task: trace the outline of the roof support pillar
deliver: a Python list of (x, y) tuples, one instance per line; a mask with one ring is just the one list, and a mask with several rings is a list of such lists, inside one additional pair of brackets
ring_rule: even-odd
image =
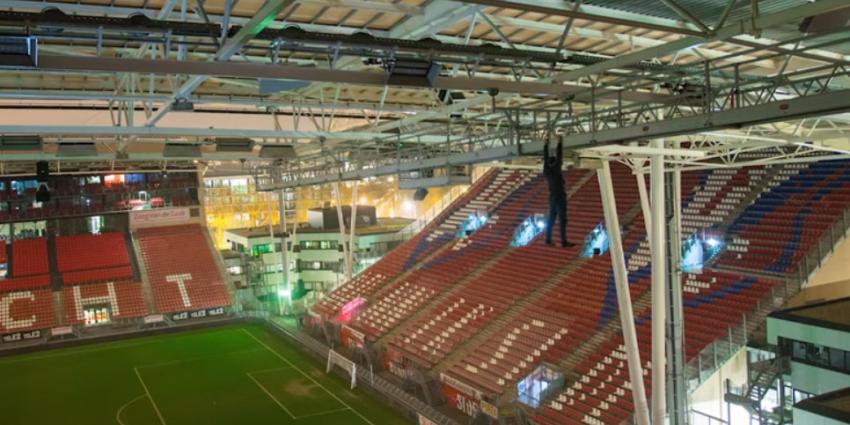
[[(665, 182), (664, 158), (663, 154), (651, 155), (650, 161), (651, 207), (651, 232), (650, 236), (651, 258), (651, 328), (652, 346), (651, 365), (652, 387), (652, 424), (657, 425), (664, 424), (666, 409), (666, 361), (665, 357), (666, 341), (666, 285), (667, 261), (666, 257)], [(654, 138), (651, 142), (651, 147), (658, 149), (663, 149), (663, 140)]]
[(601, 166), (597, 171), (606, 228), (608, 232), (612, 266), (615, 279), (616, 291), (627, 356), (627, 360), (635, 413), (635, 420), (638, 425), (649, 425), (649, 412), (643, 376), (643, 371), (637, 339), (636, 329), (622, 242), (609, 161), (603, 160)]
[[(687, 384), (684, 373), (685, 362), (684, 349), (683, 306), (681, 279), (682, 240), (681, 227), (681, 214), (682, 208), (681, 195), (681, 168), (674, 164), (673, 170), (666, 175), (667, 202), (666, 209), (668, 236), (668, 314), (666, 326), (668, 331), (667, 350), (669, 354), (667, 373), (667, 397), (670, 420), (670, 425), (686, 425), (687, 405)], [(679, 147), (678, 142), (674, 142), (675, 147)]]

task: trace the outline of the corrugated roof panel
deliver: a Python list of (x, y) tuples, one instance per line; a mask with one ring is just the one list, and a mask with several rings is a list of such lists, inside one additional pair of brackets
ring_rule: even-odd
[[(585, 4), (645, 15), (678, 20), (683, 20), (674, 11), (665, 5), (659, 0), (585, 0)], [(727, 0), (673, 0), (679, 5), (693, 14), (709, 26), (713, 26), (722, 14), (727, 4)], [(768, 14), (808, 3), (808, 0), (759, 0), (759, 10), (761, 14)], [(733, 20), (747, 17), (751, 15), (750, 0), (738, 0), (729, 18)]]

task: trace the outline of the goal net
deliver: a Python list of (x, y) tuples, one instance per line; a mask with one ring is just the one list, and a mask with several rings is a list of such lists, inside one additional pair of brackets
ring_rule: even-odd
[(351, 389), (356, 388), (357, 378), (357, 364), (331, 349), (329, 350), (326, 373), (330, 373), (330, 372), (334, 366), (340, 367), (350, 375), (351, 379)]

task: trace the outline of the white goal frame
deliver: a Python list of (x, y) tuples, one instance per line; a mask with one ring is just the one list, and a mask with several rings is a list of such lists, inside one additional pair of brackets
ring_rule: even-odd
[(351, 378), (351, 389), (355, 389), (357, 382), (357, 365), (355, 363), (344, 356), (336, 352), (332, 349), (330, 349), (328, 355), (326, 373), (330, 373), (334, 365), (338, 366), (350, 374)]

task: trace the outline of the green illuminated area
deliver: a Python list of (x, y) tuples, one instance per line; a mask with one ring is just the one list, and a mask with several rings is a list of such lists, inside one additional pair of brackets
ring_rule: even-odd
[(407, 424), (412, 422), (358, 390), (350, 391), (346, 380), (325, 374), (322, 365), (259, 325), (221, 327), (206, 330), (139, 338), (107, 343), (0, 358), (0, 410), (3, 424), (88, 424), (132, 425), (229, 424), (349, 424), (354, 425)]

